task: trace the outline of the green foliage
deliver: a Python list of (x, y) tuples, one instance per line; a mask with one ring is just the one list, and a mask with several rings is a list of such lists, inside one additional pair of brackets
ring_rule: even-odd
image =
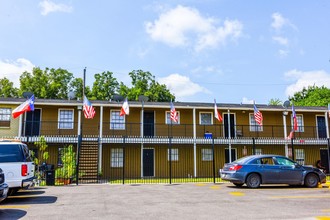
[(9, 81), (10, 80), (5, 77), (1, 79), (0, 80), (0, 97), (6, 97), (4, 98), (11, 97), (18, 97), (18, 89), (13, 86), (13, 82)]
[(268, 104), (271, 105), (282, 105), (282, 101), (280, 99), (276, 98), (272, 98), (272, 100), (271, 98)]
[[(71, 83), (71, 88), (77, 98), (83, 99), (83, 79), (81, 78), (74, 78)], [(85, 86), (85, 91), (84, 91), (86, 96), (89, 97), (91, 94), (91, 90), (89, 86)]]
[(41, 136), (39, 141), (38, 141), (34, 143), (35, 145), (38, 149), (38, 158), (35, 158), (35, 164), (38, 165), (39, 165), (45, 162), (46, 163), (49, 157), (49, 154), (47, 150), (48, 146), (44, 137), (42, 136)]
[(166, 85), (160, 84), (155, 80), (155, 76), (154, 76), (149, 72), (145, 72), (141, 70), (135, 70), (129, 73), (129, 74), (132, 80), (131, 85), (132, 83), (132, 85), (131, 89), (122, 83), (121, 82), (119, 91), (122, 96), (126, 97), (130, 100), (137, 101), (140, 94), (148, 97), (150, 101), (167, 102), (172, 100), (175, 101), (175, 96), (167, 89)]
[(61, 154), (61, 158), (63, 166), (55, 170), (55, 178), (74, 178), (74, 177), (76, 173), (76, 154), (73, 150), (73, 146), (71, 145), (70, 145), (67, 147), (62, 149)]
[(94, 75), (95, 80), (93, 86), (92, 91), (92, 95), (94, 99), (101, 100), (110, 100), (112, 96), (118, 92), (119, 87), (119, 83), (118, 83), (116, 78), (113, 77), (113, 73), (108, 71), (106, 72), (98, 73)]
[(295, 93), (293, 97), (289, 97), (289, 100), (295, 104), (293, 105), (300, 106), (327, 106), (330, 101), (330, 89), (323, 86), (322, 87), (318, 87), (314, 85), (315, 86), (309, 86), (306, 90), (305, 86), (302, 91), (298, 92)]
[(39, 98), (56, 99), (56, 98), (61, 99), (67, 99), (67, 95), (69, 91), (73, 91), (71, 87), (73, 79), (73, 74), (68, 72), (68, 71), (60, 68), (58, 69), (51, 68), (53, 69), (46, 68), (44, 71), (37, 67), (32, 69), (32, 73), (25, 71), (20, 77), (20, 92), (21, 94), (26, 91), (33, 92), (35, 96)]
[[(75, 93), (76, 97), (82, 99), (83, 93), (83, 80), (80, 78), (74, 78), (72, 73), (60, 68), (56, 69), (52, 68), (53, 69), (46, 68), (43, 70), (38, 67), (34, 67), (31, 73), (26, 71), (20, 76), (20, 89), (13, 88), (13, 84), (6, 78), (0, 80), (0, 95), (3, 97), (17, 97), (21, 96), (23, 92), (32, 92), (37, 98), (54, 99), (68, 99), (68, 94), (71, 90)], [(118, 93), (130, 100), (137, 101), (139, 96), (143, 95), (148, 97), (150, 101), (166, 102), (175, 101), (175, 97), (164, 84), (159, 84), (151, 73), (140, 70), (134, 70), (128, 74), (132, 80), (132, 87), (128, 87), (123, 83), (118, 83), (117, 79), (113, 77), (113, 73), (108, 71), (95, 74), (95, 80), (92, 89), (86, 85), (84, 94), (92, 99), (103, 100), (110, 100), (114, 94)]]

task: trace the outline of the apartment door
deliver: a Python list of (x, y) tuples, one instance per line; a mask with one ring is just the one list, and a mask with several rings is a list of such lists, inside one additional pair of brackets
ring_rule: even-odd
[(143, 176), (146, 177), (153, 177), (154, 175), (154, 149), (143, 149)]
[(325, 117), (323, 116), (317, 116), (317, 130), (318, 138), (327, 138), (326, 129)]
[[(236, 156), (236, 150), (235, 148), (231, 148), (231, 162), (235, 161), (237, 159)], [(226, 148), (225, 151), (225, 163), (229, 163), (230, 162), (229, 157), (229, 148)]]
[(24, 130), (24, 134), (22, 135), (29, 136), (39, 136), (40, 134), (41, 116), (41, 109), (34, 109), (34, 111), (30, 111), (26, 112), (25, 123)]
[(328, 153), (328, 149), (324, 148), (326, 149), (320, 149), (320, 159), (322, 163), (322, 166), (327, 167), (325, 168), (329, 169), (329, 160)]
[(225, 113), (223, 118), (225, 137), (228, 138), (229, 136), (229, 125), (230, 127), (230, 137), (235, 137), (235, 116), (234, 114), (230, 114), (230, 126), (228, 123), (228, 115), (229, 114)]
[(143, 131), (144, 137), (153, 137), (154, 135), (154, 111), (144, 111), (143, 120)]

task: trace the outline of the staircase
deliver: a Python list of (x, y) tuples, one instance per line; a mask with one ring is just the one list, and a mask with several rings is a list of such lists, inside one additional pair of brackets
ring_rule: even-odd
[(79, 166), (79, 174), (80, 172), (79, 178), (79, 182), (82, 183), (97, 183), (98, 181), (98, 157), (99, 153), (98, 142), (93, 142), (83, 141), (81, 145), (80, 153)]

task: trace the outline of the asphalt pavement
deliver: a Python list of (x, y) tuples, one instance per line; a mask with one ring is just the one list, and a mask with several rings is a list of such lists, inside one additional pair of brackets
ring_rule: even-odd
[(16, 195), (8, 198), (0, 204), (0, 219), (48, 219), (109, 219), (113, 220), (120, 219), (222, 219), (228, 220), (233, 219), (305, 219), (330, 219), (330, 186), (325, 184), (318, 188), (290, 187), (285, 185), (263, 186), (258, 189), (238, 188), (229, 183), (208, 184), (179, 184), (165, 185), (161, 184), (147, 185), (114, 185), (104, 184), (37, 187), (33, 190), (21, 191)]

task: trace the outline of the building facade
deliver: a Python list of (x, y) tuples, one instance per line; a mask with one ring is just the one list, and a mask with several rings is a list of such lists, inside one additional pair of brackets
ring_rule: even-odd
[(288, 138), (293, 127), (292, 109), (279, 106), (256, 105), (263, 116), (263, 125), (256, 123), (254, 116), (254, 106), (249, 104), (226, 104), (218, 103), (217, 107), (222, 119), (221, 123), (215, 118), (214, 103), (199, 103), (175, 102), (174, 106), (178, 114), (178, 123), (170, 120), (170, 103), (150, 102), (129, 102), (130, 114), (125, 116), (120, 116), (122, 102), (108, 101), (92, 101), (96, 113), (94, 119), (85, 119), (82, 112), (82, 100), (65, 100), (35, 99), (35, 110), (24, 114), (14, 120), (11, 116), (11, 111), (26, 100), (22, 99), (0, 98), (0, 138), (16, 138), (28, 144), (31, 149), (35, 149), (35, 142), (39, 141), (41, 135), (46, 140), (50, 157), (47, 162), (56, 166), (60, 163), (60, 151), (64, 146), (73, 145), (79, 156), (80, 169), (85, 171), (82, 176), (92, 179), (102, 174), (102, 178), (109, 180), (163, 178), (205, 178), (218, 176), (218, 172), (224, 164), (246, 155), (255, 154), (277, 154), (289, 156), (301, 164), (314, 166), (318, 158), (328, 163), (329, 133), (328, 112), (326, 107), (295, 107), (298, 128), (293, 134), (292, 138)]

